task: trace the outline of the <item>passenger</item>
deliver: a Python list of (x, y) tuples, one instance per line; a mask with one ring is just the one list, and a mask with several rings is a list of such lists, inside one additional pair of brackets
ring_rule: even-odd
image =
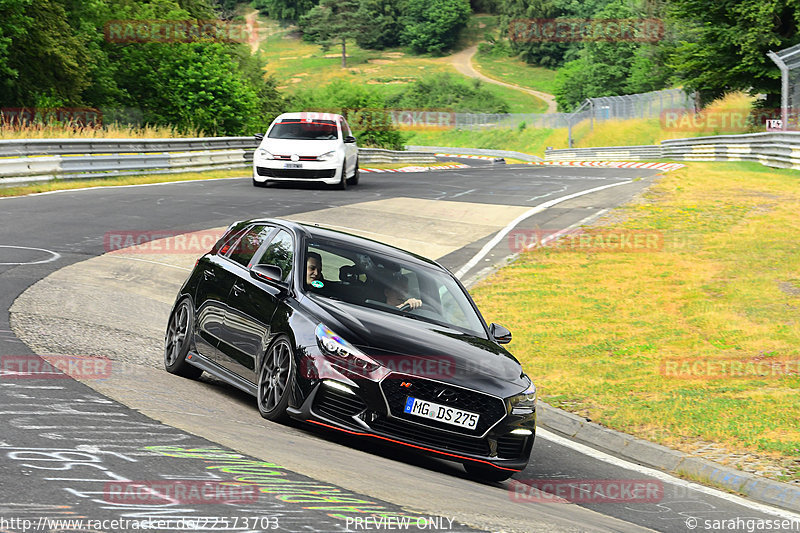
[(322, 273), (322, 259), (319, 253), (313, 252), (307, 252), (306, 269), (306, 284), (310, 285), (314, 281), (324, 281)]
[(401, 275), (395, 275), (391, 283), (384, 288), (384, 293), (386, 304), (400, 308), (407, 305), (412, 309), (416, 309), (422, 306), (422, 300), (408, 296), (408, 285), (409, 281), (407, 276)]

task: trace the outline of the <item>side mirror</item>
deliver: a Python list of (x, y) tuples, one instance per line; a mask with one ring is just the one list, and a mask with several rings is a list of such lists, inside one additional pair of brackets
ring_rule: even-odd
[(495, 341), (499, 344), (508, 344), (512, 339), (512, 335), (510, 331), (506, 328), (493, 322), (490, 326), (490, 332)]
[(251, 276), (257, 280), (283, 284), (283, 275), (282, 270), (280, 267), (273, 265), (258, 264), (253, 266), (250, 270)]
[(263, 139), (265, 135), (264, 133), (258, 133), (254, 134), (254, 139), (258, 142), (260, 143)]
[(344, 143), (355, 143), (357, 142), (355, 137), (353, 136), (345, 136), (344, 139)]

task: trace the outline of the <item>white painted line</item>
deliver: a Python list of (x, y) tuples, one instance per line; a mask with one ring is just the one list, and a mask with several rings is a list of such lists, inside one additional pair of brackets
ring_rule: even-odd
[(557, 198), (538, 205), (525, 212), (509, 223), (506, 227), (501, 230), (488, 242), (483, 247), (480, 251), (454, 274), (458, 278), (460, 278), (476, 265), (492, 249), (515, 227), (524, 220), (549, 208), (561, 202), (595, 192), (609, 188), (632, 183), (633, 179), (620, 182), (601, 186), (593, 188)]
[(26, 262), (0, 263), (0, 266), (9, 266), (30, 265), (47, 263), (52, 262), (57, 260), (62, 257), (59, 253), (45, 249), (29, 247), (18, 246), (4, 245), (0, 245), (0, 248), (8, 248), (30, 250), (41, 251), (52, 255), (47, 259), (36, 261)]
[(790, 520), (800, 520), (800, 515), (764, 504), (751, 501), (744, 498), (702, 485), (681, 479), (661, 471), (626, 461), (590, 447), (570, 440), (543, 429), (537, 428), (536, 435), (554, 443), (574, 450), (585, 455), (612, 465), (634, 471), (659, 480), (668, 483), (713, 496), (750, 509)]
[(31, 197), (63, 193), (87, 191), (94, 191), (106, 189), (129, 188), (176, 184), (196, 182), (205, 182), (226, 180), (235, 179), (243, 179), (249, 176), (242, 176), (238, 177), (216, 178), (189, 180), (183, 180), (142, 184), (120, 185), (100, 185), (93, 187), (89, 187), (48, 191), (15, 196), (0, 196), (0, 200)]
[(109, 257), (117, 259), (129, 260), (136, 261), (159, 265), (191, 272), (192, 269), (161, 262), (132, 257), (126, 256), (120, 256), (112, 254), (105, 254), (105, 257)]

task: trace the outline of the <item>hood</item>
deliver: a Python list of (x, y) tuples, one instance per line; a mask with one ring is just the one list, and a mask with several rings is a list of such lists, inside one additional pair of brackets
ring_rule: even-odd
[(525, 387), (528, 382), (521, 377), (522, 369), (518, 361), (507, 351), (493, 341), (452, 328), (418, 319), (363, 307), (336, 300), (314, 297), (313, 301), (333, 319), (327, 326), (381, 364), (401, 373), (408, 373), (474, 388), (495, 388), (497, 380)]
[(259, 148), (263, 148), (273, 154), (282, 155), (288, 155), (297, 154), (300, 156), (318, 156), (328, 152), (337, 150), (342, 142), (338, 140), (299, 140), (273, 139), (265, 137)]

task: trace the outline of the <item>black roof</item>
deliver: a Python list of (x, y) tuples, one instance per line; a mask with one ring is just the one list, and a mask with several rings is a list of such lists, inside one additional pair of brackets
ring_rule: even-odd
[(334, 241), (344, 244), (368, 249), (386, 255), (405, 260), (409, 262), (442, 268), (437, 262), (425, 257), (375, 240), (316, 225), (301, 223), (284, 219), (274, 218), (260, 218), (246, 221), (247, 224), (258, 222), (277, 224), (293, 230), (297, 235), (313, 239), (317, 238)]

